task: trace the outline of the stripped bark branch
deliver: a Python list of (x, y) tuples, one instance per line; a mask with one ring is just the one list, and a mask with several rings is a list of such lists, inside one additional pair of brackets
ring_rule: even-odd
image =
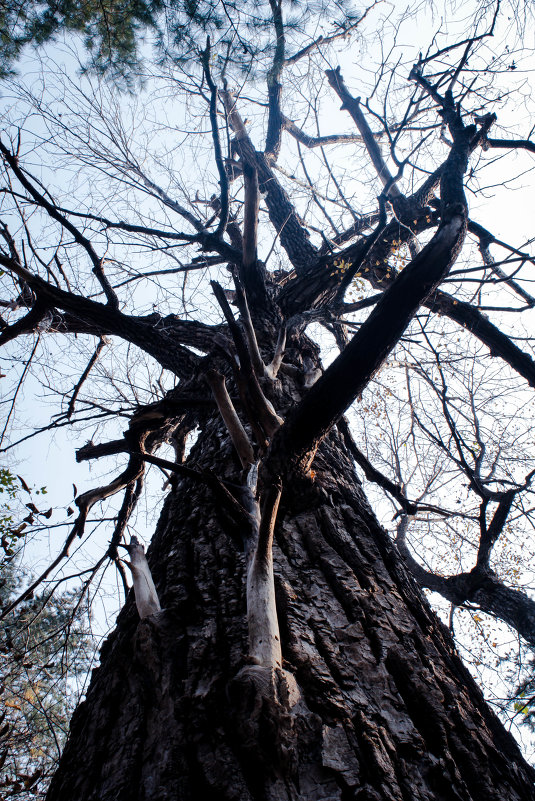
[(223, 375), (212, 369), (206, 371), (205, 376), (214, 396), (222, 418), (228, 431), (241, 463), (244, 470), (249, 468), (254, 462), (254, 452), (248, 436), (235, 410), (225, 385), (225, 379)]

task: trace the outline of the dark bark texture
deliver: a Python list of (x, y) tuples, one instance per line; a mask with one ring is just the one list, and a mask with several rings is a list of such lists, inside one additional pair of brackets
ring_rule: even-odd
[[(375, 520), (357, 478), (342, 438), (335, 427), (319, 448), (310, 476), (285, 488), (276, 525), (274, 553), (278, 610), (285, 670), (272, 671), (247, 663), (244, 558), (234, 543), (237, 524), (215, 504), (210, 489), (189, 478), (181, 478), (167, 499), (148, 557), (164, 611), (141, 622), (131, 597), (119, 617), (117, 628), (104, 645), (87, 696), (75, 714), (63, 760), (49, 790), (48, 801), (265, 801), (514, 801), (534, 800), (533, 772), (523, 761), (515, 743), (490, 710), (456, 653), (448, 631), (437, 619), (401, 562), (394, 545)], [(215, 417), (207, 422), (190, 458), (229, 479), (236, 475), (237, 463), (222, 422)]]

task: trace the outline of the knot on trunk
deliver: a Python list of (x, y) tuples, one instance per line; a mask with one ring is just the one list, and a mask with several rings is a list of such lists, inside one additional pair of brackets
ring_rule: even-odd
[(293, 675), (287, 671), (256, 665), (245, 665), (228, 684), (228, 696), (231, 706), (231, 711), (241, 748), (245, 753), (251, 765), (255, 765), (265, 773), (279, 774), (291, 779), (296, 773), (298, 763), (297, 746), (298, 739), (294, 729), (296, 716), (294, 710), (300, 699), (300, 692)]

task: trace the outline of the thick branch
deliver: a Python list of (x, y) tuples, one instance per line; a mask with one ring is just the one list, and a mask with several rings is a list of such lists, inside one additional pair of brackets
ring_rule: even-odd
[(490, 138), (486, 137), (482, 145), (494, 148), (525, 149), (535, 153), (535, 143), (529, 140), (519, 140), (496, 138)]
[(479, 249), (484, 263), (499, 279), (503, 281), (527, 303), (531, 307), (535, 306), (535, 298), (531, 295), (515, 280), (506, 274), (496, 263), (489, 250), (489, 246), (494, 243), (501, 247), (506, 249), (515, 254), (521, 259), (534, 263), (534, 259), (530, 254), (525, 253), (498, 239), (485, 228), (472, 220), (468, 220), (468, 230), (479, 238)]
[(259, 348), (247, 300), (247, 296), (239, 279), (235, 274), (236, 300), (241, 315), (247, 338), (249, 352), (255, 372), (260, 377), (264, 375), (265, 367)]
[[(361, 134), (336, 134), (314, 137), (307, 134), (301, 129), (291, 120), (285, 116), (281, 116), (284, 129), (295, 139), (309, 149), (335, 144), (363, 142), (363, 138)], [(378, 134), (373, 134), (376, 138)]]
[(268, 302), (266, 290), (267, 273), (264, 265), (258, 262), (257, 253), (258, 217), (260, 202), (259, 186), (257, 168), (247, 163), (243, 163), (244, 199), (243, 237), (242, 241), (243, 253), (243, 259), (238, 265), (239, 275), (247, 295), (251, 300), (254, 308), (264, 309)]
[(37, 301), (28, 313), (11, 325), (5, 327), (0, 334), (0, 346), (6, 344), (21, 335), (33, 333), (37, 330), (39, 325), (47, 313), (49, 307), (46, 303)]
[[(508, 363), (512, 369), (525, 378), (531, 386), (535, 386), (535, 362), (530, 355), (521, 350), (503, 331), (490, 321), (487, 316), (469, 303), (458, 299), (441, 290), (438, 290), (423, 303), (433, 312), (445, 315), (469, 331), (488, 347), (492, 356), (498, 356)], [(393, 238), (397, 237), (403, 241), (412, 234), (394, 220), (388, 224), (381, 239), (361, 268), (361, 273), (374, 287), (383, 289), (391, 285), (396, 273), (394, 268), (386, 263), (382, 249), (384, 242), (390, 243)], [(424, 198), (428, 200), (428, 194), (440, 179), (445, 168), (443, 164), (430, 179), (426, 180)], [(468, 227), (475, 235), (483, 237), (488, 233), (497, 244), (512, 249), (475, 223), (469, 222)], [(408, 217), (419, 220), (422, 216), (428, 217), (430, 212), (424, 208), (414, 212)], [(420, 196), (420, 189), (407, 201), (411, 207)], [(338, 254), (338, 258), (350, 258), (345, 254)], [(299, 292), (294, 292), (292, 296), (299, 297)], [(287, 291), (282, 294), (289, 294), (290, 284)]]
[[(272, 549), (274, 529), (281, 493), (281, 483), (277, 481), (270, 482), (259, 523), (254, 533), (255, 544), (250, 544), (248, 551), (247, 584), (247, 614), (249, 641), (249, 656), (252, 661), (260, 666), (272, 669), (280, 669), (282, 665), (282, 657), (279, 628), (276, 608)], [(256, 506), (259, 502), (254, 500)]]
[(285, 49), (285, 39), (282, 15), (282, 0), (269, 0), (271, 8), (276, 36), (276, 45), (272, 65), (267, 76), (268, 98), (268, 105), (269, 111), (265, 150), (266, 155), (276, 160), (279, 155), (281, 144), (282, 119), (280, 106), (282, 91), (280, 80), (284, 65)]
[[(267, 438), (271, 437), (279, 427), (282, 421), (276, 413), (272, 405), (265, 396), (258, 380), (250, 350), (239, 325), (234, 318), (223, 289), (217, 282), (212, 281), (211, 285), (217, 300), (222, 309), (230, 329), (237, 351), (240, 363), (238, 372), (235, 370), (240, 393), (251, 424), (255, 428), (260, 424)], [(251, 322), (251, 329), (255, 344), (256, 340)], [(257, 359), (261, 358), (257, 348)]]
[(273, 444), (275, 459), (283, 461), (292, 458), (299, 461), (304, 460), (303, 467), (307, 466), (317, 446), (326, 433), (363, 390), (401, 336), (419, 307), (435, 289), (455, 260), (463, 242), (466, 229), (466, 216), (463, 207), (456, 206), (447, 220), (442, 223), (433, 238), (400, 274), (383, 296), (353, 339), (310, 390), (287, 420)]
[(172, 330), (167, 331), (156, 324), (162, 319), (148, 321), (126, 315), (110, 306), (74, 294), (53, 286), (12, 260), (0, 255), (0, 263), (27, 282), (43, 302), (50, 306), (59, 307), (94, 327), (93, 333), (103, 334), (108, 333), (118, 336), (136, 345), (156, 359), (162, 366), (183, 377), (189, 377), (197, 367), (199, 359), (195, 354), (178, 344)]
[(477, 568), (488, 568), (490, 556), (494, 545), (502, 532), (517, 491), (516, 489), (512, 489), (504, 494), (500, 500), (489, 525), (484, 527), (481, 532), (476, 564)]
[(517, 345), (482, 313), (475, 308), (468, 302), (459, 300), (444, 292), (439, 290), (426, 301), (425, 305), (433, 312), (446, 315), (469, 331), (488, 347), (492, 356), (498, 356), (508, 363), (517, 373), (525, 378), (531, 386), (535, 387), (535, 362), (530, 355), (521, 350)]
[(235, 101), (229, 92), (222, 93), (230, 123), (236, 135), (236, 142), (243, 162), (257, 169), (260, 190), (265, 196), (265, 201), (271, 223), (279, 235), (281, 243), (294, 267), (299, 271), (303, 269), (317, 258), (317, 250), (309, 241), (308, 234), (289, 199), (270, 167), (265, 155), (255, 150), (235, 106)]
[(226, 388), (224, 376), (214, 370), (208, 370), (205, 375), (215, 399), (222, 418), (228, 431), (234, 446), (240, 459), (243, 469), (248, 469), (254, 462), (254, 453), (248, 436), (236, 412)]
[(344, 291), (351, 282), (356, 273), (360, 271), (377, 241), (384, 234), (387, 217), (386, 212), (386, 199), (382, 195), (379, 199), (380, 210), (377, 216), (377, 223), (373, 232), (336, 255), (323, 256), (320, 261), (314, 261), (293, 280), (283, 287), (278, 299), (279, 305), (286, 315), (294, 316), (299, 312), (327, 305), (342, 297)]
[(245, 273), (256, 262), (257, 256), (257, 243), (258, 213), (260, 201), (257, 170), (249, 165), (245, 163), (243, 168), (244, 186), (244, 210), (243, 233), (243, 265)]

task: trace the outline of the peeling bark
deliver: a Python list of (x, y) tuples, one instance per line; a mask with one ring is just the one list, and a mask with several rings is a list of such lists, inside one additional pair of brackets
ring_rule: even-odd
[(145, 554), (143, 546), (139, 542), (136, 537), (132, 537), (129, 545), (126, 546), (130, 557), (130, 562), (124, 560), (131, 572), (133, 579), (135, 600), (140, 619), (142, 620), (161, 611), (159, 600)]

